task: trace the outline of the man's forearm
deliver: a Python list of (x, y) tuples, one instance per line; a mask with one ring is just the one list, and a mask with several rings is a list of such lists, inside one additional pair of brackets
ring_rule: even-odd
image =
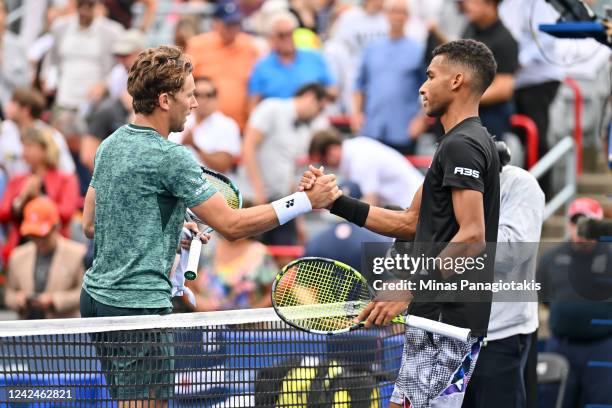
[(371, 231), (387, 236), (400, 239), (409, 240), (413, 238), (416, 232), (416, 227), (419, 215), (409, 210), (403, 211), (394, 211), (372, 206), (368, 214), (364, 227)]

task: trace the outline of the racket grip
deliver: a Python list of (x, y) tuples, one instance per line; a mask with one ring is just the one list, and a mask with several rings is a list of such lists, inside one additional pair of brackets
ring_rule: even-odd
[(202, 241), (196, 237), (192, 239), (190, 246), (188, 261), (186, 270), (184, 274), (186, 280), (194, 280), (197, 278), (197, 274), (200, 255), (202, 247)]
[(471, 331), (468, 329), (454, 326), (433, 320), (417, 316), (409, 315), (405, 318), (404, 323), (410, 326), (427, 331), (466, 342), (471, 336)]

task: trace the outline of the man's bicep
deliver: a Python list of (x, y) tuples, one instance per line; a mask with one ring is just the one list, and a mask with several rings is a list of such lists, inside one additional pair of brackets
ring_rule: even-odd
[(486, 160), (481, 148), (477, 147), (475, 142), (466, 140), (457, 139), (448, 143), (445, 148), (443, 158), (444, 168), (443, 187), (475, 190), (484, 193), (484, 178), (486, 170)]
[(416, 192), (412, 200), (412, 202), (409, 208), (408, 207), (408, 211), (415, 213), (418, 215), (420, 211), (422, 196), (423, 185), (422, 183)]
[(468, 189), (454, 188), (452, 190), (452, 200), (455, 218), (460, 228), (469, 226), (481, 229), (484, 233), (484, 210), (483, 195), (480, 191)]

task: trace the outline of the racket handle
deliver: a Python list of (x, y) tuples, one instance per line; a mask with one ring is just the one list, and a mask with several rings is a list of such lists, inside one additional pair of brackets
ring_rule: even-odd
[(462, 341), (467, 342), (471, 335), (471, 331), (468, 329), (454, 326), (433, 320), (417, 316), (409, 315), (407, 317), (399, 316), (392, 320), (393, 323), (403, 323), (410, 326), (427, 331)]
[(200, 239), (195, 236), (192, 240), (190, 245), (188, 261), (186, 270), (184, 274), (186, 280), (195, 280), (197, 277), (198, 266), (202, 247), (202, 243)]

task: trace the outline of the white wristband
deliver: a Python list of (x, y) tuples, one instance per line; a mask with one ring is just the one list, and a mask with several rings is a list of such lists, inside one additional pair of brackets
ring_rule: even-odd
[(276, 213), (280, 226), (302, 214), (310, 212), (312, 210), (312, 206), (310, 200), (305, 192), (297, 192), (275, 201), (271, 203)]

